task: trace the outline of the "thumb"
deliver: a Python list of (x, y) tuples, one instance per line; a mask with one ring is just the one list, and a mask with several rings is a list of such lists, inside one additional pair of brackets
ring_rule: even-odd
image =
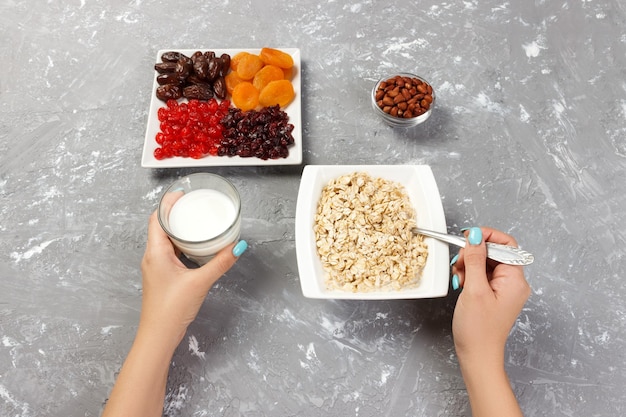
[(483, 240), (482, 230), (478, 227), (472, 227), (469, 230), (463, 256), (465, 269), (464, 274), (464, 290), (481, 290), (489, 288), (486, 271), (486, 247)]
[(196, 274), (200, 275), (202, 280), (207, 286), (207, 290), (236, 263), (237, 259), (244, 253), (248, 246), (247, 242), (244, 239), (235, 244), (231, 244), (221, 250), (207, 263), (201, 267), (194, 270)]

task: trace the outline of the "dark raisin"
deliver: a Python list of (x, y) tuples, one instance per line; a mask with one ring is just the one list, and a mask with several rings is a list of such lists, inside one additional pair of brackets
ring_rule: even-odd
[(293, 125), (288, 123), (288, 115), (277, 106), (244, 112), (238, 109), (229, 109), (228, 113), (222, 118), (220, 123), (224, 126), (223, 135), (224, 139), (220, 143), (220, 155), (238, 155), (242, 157), (257, 157), (265, 160), (269, 159), (286, 158), (289, 153), (288, 147), (295, 142), (292, 135)]

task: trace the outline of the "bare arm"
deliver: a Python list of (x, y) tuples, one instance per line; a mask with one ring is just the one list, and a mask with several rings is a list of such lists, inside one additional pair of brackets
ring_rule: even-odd
[(228, 246), (206, 265), (197, 269), (187, 269), (177, 257), (174, 248), (153, 214), (150, 219), (148, 231), (148, 242), (142, 263), (143, 289), (141, 314), (136, 337), (113, 388), (102, 415), (104, 417), (131, 416), (162, 416), (168, 372), (173, 353), (185, 334), (187, 327), (195, 318), (210, 288), (224, 273), (230, 269), (248, 245), (244, 241)]
[(171, 343), (162, 343), (162, 339), (140, 329), (122, 368), (105, 407), (102, 417), (139, 415), (148, 416), (161, 416), (164, 403), (165, 391), (169, 367), (175, 347), (171, 347)]

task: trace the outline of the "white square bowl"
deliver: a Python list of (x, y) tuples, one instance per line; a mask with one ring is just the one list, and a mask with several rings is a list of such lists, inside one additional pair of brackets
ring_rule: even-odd
[(372, 176), (400, 183), (404, 186), (417, 215), (417, 227), (447, 233), (444, 211), (436, 182), (430, 167), (423, 165), (307, 165), (303, 171), (297, 201), (295, 227), (296, 253), (301, 287), (304, 296), (310, 298), (371, 300), (432, 298), (443, 297), (447, 295), (449, 283), (449, 245), (431, 238), (425, 238), (428, 248), (428, 255), (419, 286), (400, 290), (391, 290), (367, 292), (352, 292), (326, 289), (326, 275), (317, 252), (313, 230), (314, 218), (322, 190), (330, 181), (340, 176), (356, 172), (365, 172)]

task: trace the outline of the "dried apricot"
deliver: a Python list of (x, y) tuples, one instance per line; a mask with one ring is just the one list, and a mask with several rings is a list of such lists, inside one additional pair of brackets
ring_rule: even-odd
[(282, 69), (276, 66), (272, 65), (266, 65), (256, 73), (253, 79), (253, 84), (260, 92), (269, 82), (284, 79), (284, 74)]
[(230, 67), (232, 71), (237, 71), (238, 64), (241, 59), (245, 56), (250, 54), (249, 52), (243, 51), (242, 51), (231, 57), (230, 63)]
[(240, 83), (244, 81), (239, 77), (235, 71), (231, 71), (224, 77), (225, 81), (226, 87), (228, 94), (232, 95), (233, 93), (234, 88)]
[(249, 80), (253, 79), (254, 75), (265, 65), (258, 55), (249, 54), (242, 57), (238, 60), (237, 67), (237, 73), (239, 77), (245, 80)]
[(283, 78), (287, 80), (291, 80), (293, 78), (294, 68), (295, 67), (290, 67), (292, 68), (284, 68), (282, 69), (283, 73)]
[(290, 55), (282, 51), (275, 49), (266, 47), (261, 49), (261, 51), (259, 55), (261, 60), (268, 65), (273, 65), (277, 66), (281, 68), (290, 68), (294, 65), (293, 59)]
[[(258, 55), (247, 51), (240, 51), (230, 58), (230, 71), (224, 78), (225, 89), (230, 96), (234, 106), (245, 111), (256, 108), (260, 105), (267, 106), (279, 105), (283, 107), (292, 101), (295, 95), (291, 81), (296, 72), (293, 68), (294, 63), (291, 55), (277, 49), (263, 47)], [(275, 84), (263, 94), (263, 92), (269, 85), (278, 81), (286, 81), (283, 83)], [(263, 95), (263, 103), (259, 102)], [(240, 84), (246, 84), (240, 88)]]
[(232, 101), (235, 106), (243, 111), (251, 110), (257, 107), (259, 103), (259, 92), (250, 82), (244, 81), (234, 87), (232, 95)]
[(276, 81), (272, 81), (260, 92), (258, 100), (261, 105), (265, 107), (276, 105), (278, 104), (280, 107), (284, 107), (292, 101), (295, 95), (293, 87), (289, 80), (280, 80)]

